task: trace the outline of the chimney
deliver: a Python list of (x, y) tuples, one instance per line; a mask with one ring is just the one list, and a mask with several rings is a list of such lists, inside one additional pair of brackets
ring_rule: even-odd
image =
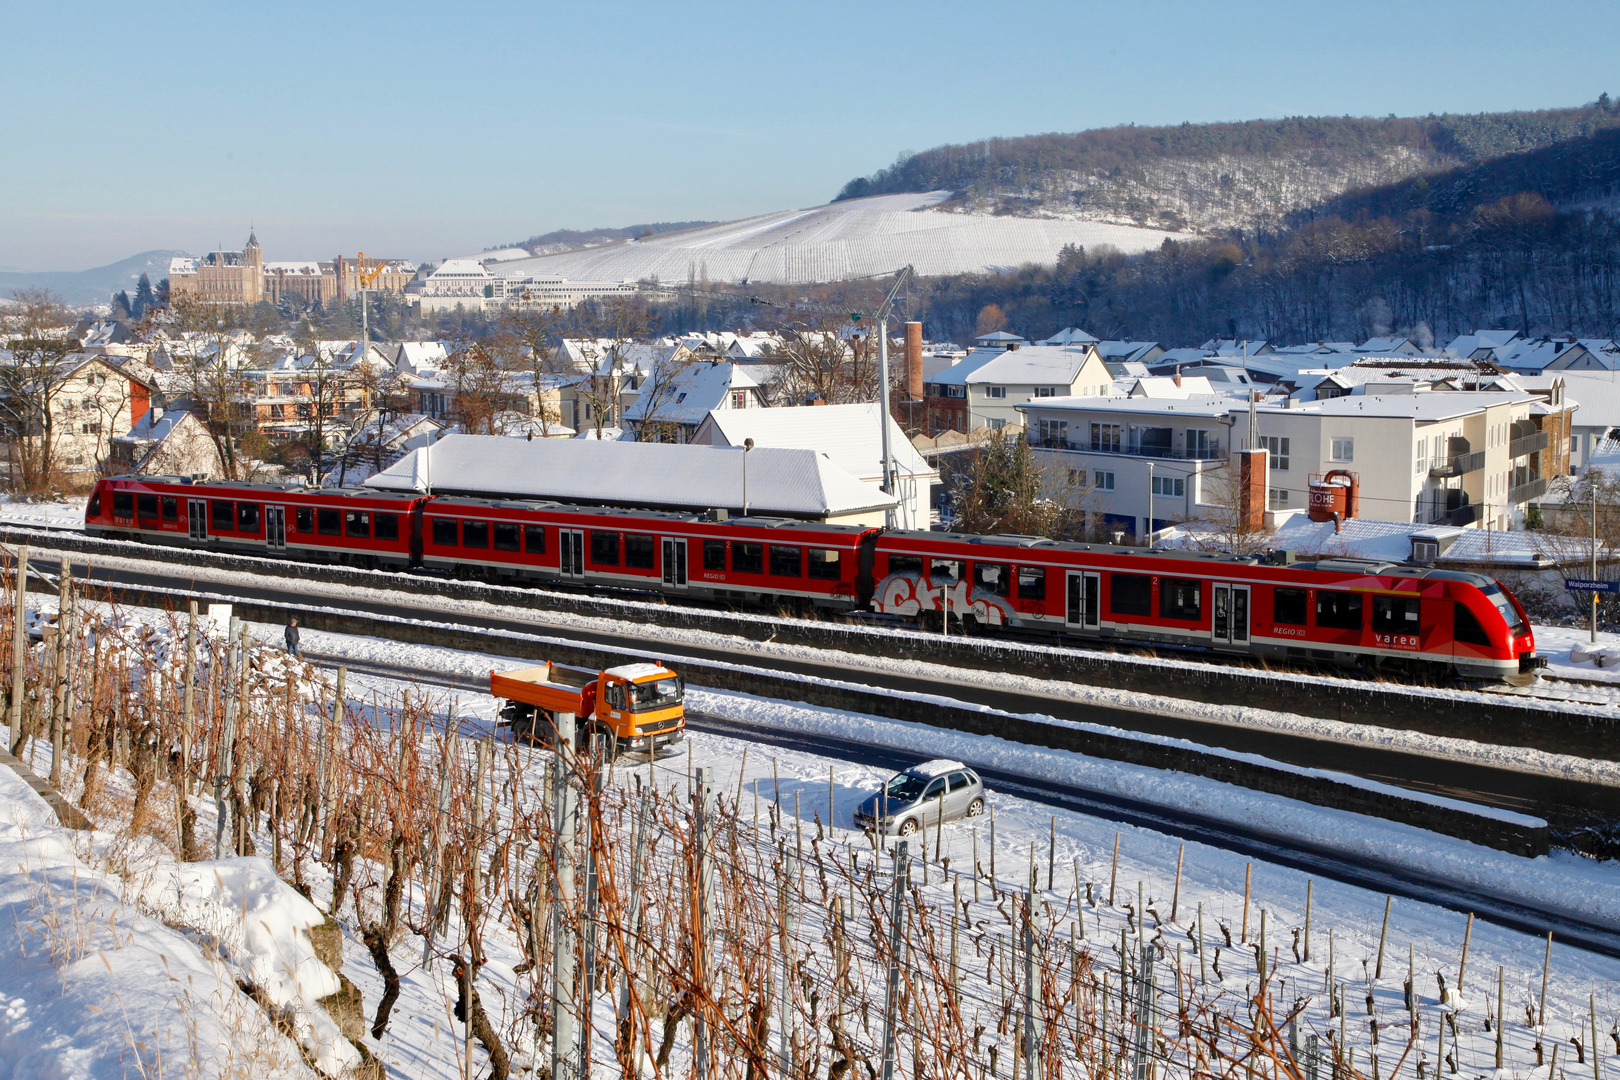
[(1178, 387), (1178, 388), (1182, 386), (1182, 376), (1178, 365), (1175, 370), (1173, 377), (1174, 385)]
[(1263, 532), (1265, 527), (1265, 514), (1267, 507), (1268, 477), (1269, 462), (1267, 448), (1252, 448), (1240, 451), (1240, 478), (1237, 509), (1239, 531), (1246, 534)]
[(908, 396), (911, 401), (921, 401), (923, 397), (922, 343), (922, 324), (918, 321), (907, 321), (905, 325), (905, 354)]

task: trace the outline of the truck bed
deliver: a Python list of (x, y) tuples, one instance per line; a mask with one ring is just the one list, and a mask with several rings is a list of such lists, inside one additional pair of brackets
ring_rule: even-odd
[(596, 671), (553, 663), (502, 672), (490, 672), (491, 696), (532, 705), (551, 711), (582, 712), (582, 690), (597, 679)]

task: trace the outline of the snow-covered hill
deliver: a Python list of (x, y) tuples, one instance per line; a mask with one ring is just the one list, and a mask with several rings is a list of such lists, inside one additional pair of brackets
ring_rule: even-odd
[(806, 209), (780, 212), (743, 220), (501, 264), (500, 273), (521, 272), (579, 280), (657, 279), (673, 283), (704, 277), (713, 282), (801, 283), (831, 281), (888, 272), (909, 264), (921, 275), (1002, 270), (1030, 262), (1051, 264), (1064, 245), (1111, 245), (1127, 253), (1158, 247), (1167, 237), (1183, 238), (1183, 234), (1136, 226), (1073, 220), (1047, 220), (935, 210), (949, 195), (948, 191), (857, 199)]

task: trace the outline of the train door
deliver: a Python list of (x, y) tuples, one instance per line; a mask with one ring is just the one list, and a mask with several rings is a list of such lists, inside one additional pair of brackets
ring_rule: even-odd
[(584, 530), (559, 529), (559, 572), (564, 577), (582, 577), (584, 561)]
[(1213, 618), (1213, 643), (1228, 645), (1247, 645), (1249, 640), (1250, 604), (1250, 589), (1249, 585), (1216, 583), (1214, 587)]
[(188, 499), (188, 525), (190, 539), (197, 541), (204, 541), (208, 538), (207, 525), (207, 505), (205, 500), (197, 499)]
[(285, 508), (280, 506), (266, 506), (265, 511), (265, 523), (266, 545), (268, 550), (284, 550), (286, 546)]
[(1100, 574), (1095, 572), (1070, 572), (1067, 577), (1066, 624), (1071, 627), (1087, 630), (1097, 630), (1100, 625)]
[(687, 568), (687, 540), (666, 537), (662, 541), (662, 579), (665, 586), (678, 589), (685, 589), (688, 583)]

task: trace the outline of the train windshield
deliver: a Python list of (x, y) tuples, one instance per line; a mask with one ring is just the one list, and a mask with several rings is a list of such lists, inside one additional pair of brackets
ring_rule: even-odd
[(1503, 617), (1511, 632), (1516, 634), (1521, 632), (1525, 629), (1523, 621), (1511, 600), (1499, 584), (1493, 582), (1482, 590)]

